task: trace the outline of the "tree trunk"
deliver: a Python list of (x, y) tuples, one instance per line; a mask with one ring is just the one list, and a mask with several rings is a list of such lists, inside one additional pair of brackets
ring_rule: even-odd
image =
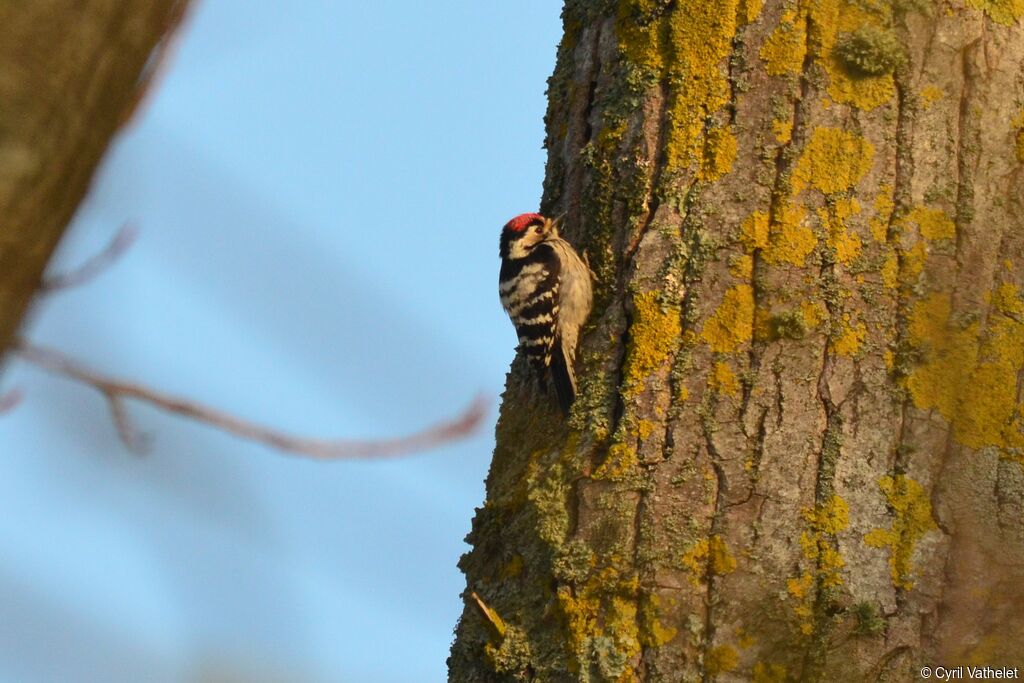
[(1024, 4), (1019, 0), (797, 0), (621, 0), (616, 3), (566, 0), (564, 34), (549, 89), (544, 213), (567, 213), (567, 237), (586, 252), (595, 272), (596, 304), (579, 354), (580, 396), (567, 423), (517, 359), (507, 379), (485, 505), (477, 511), (462, 568), (467, 576), (466, 604), (449, 661), (451, 681), (915, 680), (920, 665), (1024, 665), (1024, 425), (1020, 392), (1024, 349)]
[(47, 261), (88, 188), (93, 173), (117, 128), (126, 120), (141, 97), (159, 60), (154, 51), (181, 19), (186, 0), (0, 0), (0, 265), (0, 355), (8, 346), (39, 284)]

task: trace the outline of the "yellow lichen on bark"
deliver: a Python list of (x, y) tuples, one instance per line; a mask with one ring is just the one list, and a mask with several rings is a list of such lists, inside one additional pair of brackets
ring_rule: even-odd
[(922, 353), (923, 361), (913, 372), (907, 380), (907, 387), (916, 406), (922, 409), (936, 409), (949, 421), (955, 418), (961, 392), (977, 359), (978, 322), (973, 322), (958, 329), (950, 324), (951, 300), (949, 294), (937, 293), (915, 303), (910, 317), (909, 328), (911, 343)]
[(863, 137), (837, 128), (819, 127), (812, 132), (811, 137), (801, 154), (793, 173), (792, 186), (794, 195), (808, 187), (816, 188), (826, 194), (833, 194), (846, 191), (854, 187), (870, 169), (874, 158), (874, 146)]
[(738, 652), (731, 645), (720, 645), (709, 650), (705, 658), (704, 665), (708, 675), (713, 677), (719, 674), (733, 671), (738, 666), (739, 660)]
[(779, 23), (763, 44), (759, 53), (768, 74), (776, 76), (800, 73), (806, 51), (806, 37), (805, 22), (795, 9), (787, 9), (783, 13)]
[(729, 396), (735, 396), (739, 394), (740, 386), (738, 379), (727, 362), (719, 361), (715, 363), (709, 381), (709, 385), (723, 394)]
[(678, 305), (661, 303), (659, 292), (652, 291), (635, 296), (633, 302), (633, 323), (630, 328), (630, 338), (627, 346), (626, 359), (624, 370), (624, 394), (631, 395), (640, 389), (645, 378), (662, 366), (678, 343), (681, 332), (680, 312)]
[(636, 450), (633, 446), (620, 442), (610, 445), (606, 458), (593, 473), (592, 477), (596, 480), (620, 480), (626, 477), (635, 470), (639, 462)]
[(657, 21), (648, 21), (644, 19), (655, 10), (655, 3), (650, 0), (624, 0), (618, 5), (616, 27), (618, 31), (620, 51), (627, 60), (638, 67), (660, 74), (664, 68), (667, 47), (663, 22)]
[(693, 544), (682, 557), (682, 564), (689, 571), (691, 580), (696, 586), (704, 582), (708, 574), (720, 576), (730, 574), (736, 570), (737, 563), (724, 540), (718, 535), (713, 535), (708, 538), (702, 539)]
[(716, 180), (730, 171), (736, 158), (738, 150), (736, 137), (725, 127), (716, 127), (709, 130), (706, 136), (705, 149), (699, 175), (700, 179), (708, 182)]
[(567, 631), (568, 639), (566, 644), (571, 653), (570, 664), (573, 670), (578, 670), (589, 639), (596, 628), (596, 623), (600, 605), (600, 601), (594, 598), (582, 598), (574, 595), (565, 587), (558, 590), (557, 596), (558, 606)]
[(718, 535), (713, 535), (710, 540), (709, 549), (709, 554), (711, 570), (714, 574), (719, 576), (729, 574), (735, 571), (737, 566), (737, 562), (731, 553), (725, 541)]
[(786, 667), (780, 664), (765, 662), (759, 662), (754, 665), (753, 672), (753, 683), (784, 683), (788, 680)]
[(615, 567), (616, 558), (611, 557), (612, 564), (589, 577), (585, 584), (572, 591), (566, 586), (559, 587), (556, 594), (558, 607), (567, 635), (566, 646), (569, 656), (570, 672), (586, 670), (595, 658), (615, 660), (619, 664), (608, 672), (610, 679), (621, 682), (636, 681), (636, 673), (631, 663), (642, 651), (637, 595), (639, 586), (636, 574), (622, 572)]
[(800, 546), (808, 566), (800, 575), (787, 581), (787, 592), (795, 600), (794, 611), (799, 621), (801, 632), (807, 635), (813, 632), (813, 617), (816, 585), (826, 588), (842, 585), (841, 570), (846, 564), (835, 545), (835, 536), (849, 526), (849, 509), (847, 504), (840, 496), (834, 495), (812, 509), (804, 509), (803, 515), (809, 526), (800, 536)]
[(661, 599), (655, 594), (645, 594), (641, 601), (639, 616), (641, 627), (640, 633), (642, 645), (646, 647), (660, 647), (672, 641), (679, 632), (676, 628), (664, 625), (660, 617), (661, 609)]
[(914, 549), (919, 540), (929, 531), (936, 528), (928, 495), (921, 484), (904, 475), (882, 477), (877, 484), (886, 498), (887, 506), (892, 512), (892, 523), (888, 529), (877, 528), (865, 535), (864, 540), (869, 546), (877, 548), (888, 548), (890, 569), (893, 585), (902, 589), (910, 589), (914, 586), (912, 557)]
[(818, 215), (825, 230), (827, 244), (831, 247), (837, 263), (849, 266), (860, 255), (862, 246), (859, 236), (852, 231), (849, 222), (851, 218), (861, 212), (861, 207), (857, 199), (841, 197), (835, 201), (831, 207), (822, 207), (818, 209)]
[(812, 618), (813, 614), (813, 590), (814, 578), (811, 572), (807, 571), (795, 578), (787, 579), (787, 593), (795, 600), (794, 611), (799, 623), (801, 632), (808, 636), (813, 630)]
[(1015, 147), (1016, 157), (1019, 162), (1024, 163), (1024, 110), (1022, 110), (1018, 116), (1014, 120), (1012, 125), (1015, 130)]
[(765, 261), (770, 264), (788, 263), (800, 267), (804, 266), (807, 258), (816, 248), (818, 241), (812, 229), (806, 224), (807, 210), (804, 206), (787, 203), (779, 208), (776, 217), (776, 223), (769, 232), (768, 245), (763, 254)]
[(774, 120), (772, 123), (772, 129), (778, 143), (782, 144), (786, 144), (791, 141), (793, 124), (792, 120)]
[[(872, 69), (872, 74), (856, 70), (845, 64), (835, 49), (839, 40), (866, 30), (882, 36), (888, 30), (888, 5), (879, 4), (874, 11), (868, 11), (863, 4), (852, 0), (802, 0), (797, 7), (784, 9), (779, 23), (762, 45), (759, 54), (769, 75), (780, 76), (797, 74), (802, 70), (808, 45), (807, 26), (812, 24), (817, 32), (816, 41), (820, 46), (816, 56), (828, 75), (828, 92), (833, 100), (867, 110), (872, 109), (892, 100), (895, 94), (895, 83), (889, 61), (895, 62), (899, 55), (880, 53), (883, 64)], [(892, 38), (883, 42), (891, 52)]]
[(641, 441), (647, 440), (657, 427), (656, 423), (649, 420), (642, 419), (637, 422), (637, 435)]
[(923, 87), (919, 94), (922, 106), (925, 110), (930, 109), (933, 104), (943, 98), (945, 95), (944, 91), (940, 88), (934, 85), (930, 85)]
[(944, 211), (917, 205), (899, 221), (900, 224), (909, 223), (917, 226), (922, 236), (929, 240), (950, 239), (955, 238), (956, 229), (953, 221)]
[[(844, 64), (836, 48), (838, 40), (867, 31), (878, 36), (890, 30), (886, 25), (891, 10), (888, 3), (879, 3), (869, 11), (864, 3), (853, 0), (808, 0), (809, 13), (820, 31), (822, 63), (829, 77), (828, 94), (837, 102), (848, 104), (864, 110), (871, 110), (892, 100), (895, 95), (895, 81), (890, 68), (880, 67), (881, 73), (852, 72), (850, 65)], [(890, 59), (896, 59), (897, 55), (890, 55)]]
[(964, 445), (974, 448), (997, 446), (1007, 455), (1018, 454), (1024, 445), (1024, 424), (1021, 407), (1017, 400), (1017, 381), (1024, 362), (1024, 305), (1017, 285), (1004, 284), (992, 296), (993, 312), (990, 316), (987, 331), (981, 345), (979, 361), (964, 392), (955, 426), (954, 436)]
[(1005, 26), (1012, 26), (1024, 16), (1024, 0), (967, 0), (968, 4), (975, 8), (983, 11), (994, 21)]
[(722, 128), (705, 133), (705, 120), (730, 102), (730, 88), (726, 72), (728, 59), (737, 30), (742, 20), (760, 7), (741, 6), (738, 0), (709, 3), (698, 0), (685, 0), (660, 14), (649, 0), (621, 0), (618, 6), (617, 19), (621, 53), (632, 63), (645, 69), (670, 85), (664, 149), (667, 171), (672, 172), (693, 168), (701, 179), (714, 180), (731, 170), (736, 153), (736, 139), (728, 129)]
[(812, 509), (803, 510), (803, 515), (813, 531), (834, 536), (848, 527), (849, 521), (849, 508), (847, 504), (841, 497), (833, 495), (828, 501)]
[(896, 253), (890, 252), (883, 262), (880, 275), (884, 286), (889, 289), (895, 289), (898, 285), (899, 262)]
[(892, 186), (888, 184), (883, 184), (879, 186), (879, 191), (873, 203), (874, 214), (869, 223), (869, 227), (872, 235), (876, 242), (881, 243), (885, 243), (887, 239), (889, 221), (894, 209), (893, 192)]
[(741, 0), (738, 7), (738, 19), (740, 24), (748, 24), (755, 21), (763, 8), (764, 0)]
[(858, 354), (867, 336), (867, 329), (863, 322), (857, 321), (851, 322), (847, 315), (838, 323), (838, 330), (831, 343), (832, 349), (839, 356), (852, 357)]
[(806, 330), (811, 330), (815, 328), (827, 318), (828, 312), (825, 306), (819, 302), (804, 300), (800, 304), (800, 313)]
[(768, 246), (769, 228), (769, 218), (768, 214), (762, 211), (755, 211), (742, 222), (741, 227), (741, 239), (748, 250), (758, 249), (763, 249)]
[(753, 260), (751, 254), (745, 254), (734, 257), (730, 264), (730, 273), (736, 278), (740, 280), (747, 281), (751, 278), (753, 271)]
[(917, 280), (924, 270), (928, 253), (925, 241), (918, 241), (903, 253), (902, 267), (899, 277), (903, 284), (910, 287), (916, 284)]
[(1005, 284), (992, 295), (992, 309), (984, 335), (978, 321), (958, 322), (953, 319), (951, 299), (948, 294), (938, 293), (916, 303), (910, 318), (911, 343), (922, 353), (922, 361), (907, 379), (907, 387), (916, 407), (923, 409), (935, 409), (952, 425), (954, 439), (969, 448), (997, 447), (1010, 456), (1024, 446), (1024, 439), (1021, 409), (1016, 396), (1017, 377), (1024, 364), (1024, 325), (1019, 321), (1024, 309), (1019, 289), (1014, 285)]
[(721, 304), (703, 325), (702, 337), (713, 351), (724, 353), (732, 352), (742, 345), (750, 342), (753, 335), (753, 323), (754, 303), (752, 286), (745, 284), (741, 284), (732, 287), (726, 291)]
[[(674, 88), (671, 99), (667, 141), (665, 145), (667, 170), (672, 171), (681, 169), (702, 158), (701, 140), (706, 117), (728, 104), (731, 90), (723, 67), (730, 53), (737, 28), (737, 2), (732, 0), (716, 3), (708, 3), (701, 0), (684, 0), (670, 13), (668, 21), (668, 36), (673, 58), (668, 75), (685, 79), (686, 86)], [(731, 159), (727, 165), (731, 170)]]

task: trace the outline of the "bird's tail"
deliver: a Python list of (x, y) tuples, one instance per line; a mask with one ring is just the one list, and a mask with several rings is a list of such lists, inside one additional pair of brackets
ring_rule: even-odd
[(559, 404), (564, 415), (568, 416), (576, 394), (576, 383), (572, 358), (567, 354), (561, 339), (556, 339), (552, 354), (550, 367), (552, 379)]

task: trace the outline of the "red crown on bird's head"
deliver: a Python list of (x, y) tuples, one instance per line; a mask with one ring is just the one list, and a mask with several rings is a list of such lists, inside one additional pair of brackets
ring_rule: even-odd
[(541, 214), (535, 213), (524, 213), (512, 218), (504, 227), (504, 229), (517, 232), (525, 229), (530, 225), (536, 223), (543, 223), (544, 218)]

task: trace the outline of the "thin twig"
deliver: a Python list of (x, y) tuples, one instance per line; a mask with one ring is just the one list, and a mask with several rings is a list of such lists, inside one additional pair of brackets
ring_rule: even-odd
[(21, 401), (23, 397), (23, 393), (20, 388), (16, 388), (0, 396), (0, 415), (4, 414), (14, 409)]
[(191, 3), (187, 0), (180, 0), (167, 14), (164, 20), (163, 37), (154, 48), (146, 65), (139, 77), (133, 96), (133, 100), (124, 111), (118, 126), (124, 126), (136, 116), (159, 86), (180, 43), (181, 36), (186, 32), (186, 25), (194, 14), (192, 8), (199, 2)]
[(45, 277), (39, 289), (40, 294), (49, 294), (59, 290), (80, 286), (90, 281), (107, 269), (114, 263), (132, 246), (138, 235), (138, 229), (133, 224), (125, 224), (114, 236), (108, 244), (102, 251), (88, 259), (78, 267), (68, 272)]
[(471, 592), (470, 596), (483, 615), (499, 636), (504, 636), (507, 630), (507, 626), (498, 614), (484, 602), (476, 592)]
[(150, 445), (149, 437), (138, 430), (132, 425), (128, 416), (124, 400), (119, 396), (107, 395), (110, 414), (122, 442), (129, 451), (140, 455), (148, 452)]
[(123, 405), (124, 399), (133, 399), (149, 403), (166, 411), (191, 418), (248, 440), (255, 441), (285, 452), (316, 459), (378, 458), (401, 455), (432, 448), (469, 435), (477, 428), (485, 416), (489, 402), (483, 396), (477, 397), (463, 413), (453, 420), (441, 423), (414, 434), (399, 438), (374, 441), (314, 439), (286, 434), (181, 397), (173, 396), (145, 386), (101, 375), (59, 352), (35, 345), (19, 338), (11, 350), (24, 360), (48, 371), (64, 376), (91, 387), (103, 394), (110, 404), (119, 433), (128, 448), (138, 449), (137, 435), (124, 418)]

